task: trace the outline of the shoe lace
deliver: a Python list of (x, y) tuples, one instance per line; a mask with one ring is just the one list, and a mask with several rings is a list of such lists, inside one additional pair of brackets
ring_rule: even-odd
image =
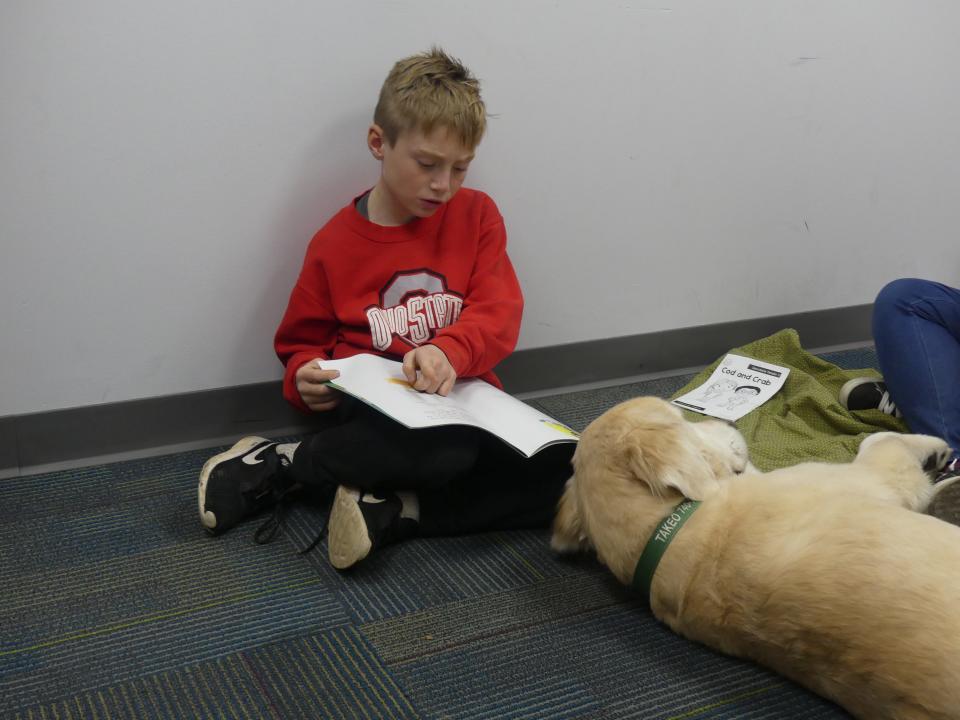
[[(277, 493), (273, 509), (270, 515), (258, 528), (254, 534), (254, 542), (260, 545), (270, 543), (281, 534), (284, 528), (286, 515), (291, 496), (300, 486), (291, 486)], [(326, 537), (329, 513), (324, 516), (319, 532), (307, 547), (298, 551), (299, 556), (309, 553)]]
[(900, 416), (899, 411), (891, 398), (889, 391), (883, 391), (883, 392), (878, 405), (878, 409), (883, 413), (890, 415)]

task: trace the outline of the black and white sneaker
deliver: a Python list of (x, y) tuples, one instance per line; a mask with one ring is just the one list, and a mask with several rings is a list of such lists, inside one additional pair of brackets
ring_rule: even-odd
[(290, 481), (282, 470), (290, 464), (296, 444), (282, 445), (262, 437), (244, 437), (228, 450), (209, 459), (204, 465), (200, 474), (198, 489), (200, 522), (209, 534), (219, 534), (233, 527), (247, 517), (254, 515), (272, 505), (280, 495), (289, 490)]
[(841, 388), (839, 395), (839, 403), (849, 411), (878, 410), (885, 414), (901, 417), (900, 412), (891, 398), (886, 385), (882, 380), (868, 377), (859, 377), (847, 381)]
[(955, 525), (960, 525), (960, 460), (954, 458), (939, 474), (935, 480), (933, 494), (926, 511), (928, 514)]
[(340, 485), (335, 495), (329, 521), (328, 549), (330, 562), (337, 569), (348, 569), (368, 556), (373, 550), (416, 534), (418, 525), (416, 521), (402, 516), (403, 503), (396, 493), (380, 495), (365, 493), (353, 487)]

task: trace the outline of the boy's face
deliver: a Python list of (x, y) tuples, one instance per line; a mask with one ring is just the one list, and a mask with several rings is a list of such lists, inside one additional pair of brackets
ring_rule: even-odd
[(459, 190), (465, 178), (468, 167), (474, 156), (473, 149), (465, 147), (454, 134), (444, 127), (436, 127), (428, 135), (417, 129), (401, 132), (394, 145), (390, 145), (379, 126), (374, 123), (368, 133), (368, 145), (373, 155), (382, 162), (381, 177), (374, 191), (380, 195), (377, 199), (381, 217), (374, 218), (371, 210), (371, 219), (382, 224), (403, 224), (415, 218), (430, 217)]

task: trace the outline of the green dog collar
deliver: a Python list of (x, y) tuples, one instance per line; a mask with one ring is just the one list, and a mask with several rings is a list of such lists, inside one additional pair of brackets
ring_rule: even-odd
[(648, 540), (635, 569), (631, 587), (639, 593), (649, 602), (653, 576), (664, 553), (679, 529), (700, 505), (700, 501), (686, 500), (679, 504), (664, 518)]

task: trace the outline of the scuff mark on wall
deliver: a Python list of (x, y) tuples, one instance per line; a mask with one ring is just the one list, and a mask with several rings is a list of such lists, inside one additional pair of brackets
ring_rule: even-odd
[(639, 12), (671, 13), (674, 10), (671, 8), (666, 8), (662, 7), (658, 8), (644, 7), (640, 7), (634, 8), (629, 2), (621, 4), (621, 7), (626, 10), (633, 10)]

